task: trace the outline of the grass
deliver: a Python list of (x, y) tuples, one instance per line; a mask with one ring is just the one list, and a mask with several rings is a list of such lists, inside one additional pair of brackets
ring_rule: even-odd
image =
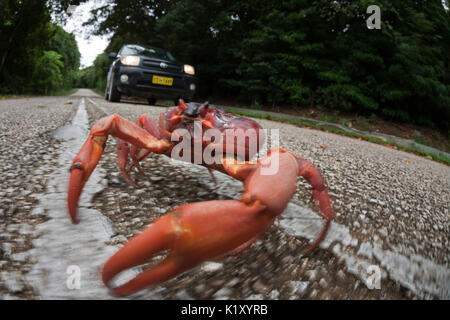
[(330, 116), (323, 114), (319, 116), (319, 119), (324, 122), (335, 123), (340, 123), (342, 119), (339, 118), (339, 111), (335, 110), (335, 112), (334, 110), (331, 116)]
[(10, 94), (6, 94), (4, 95), (0, 95), (0, 100), (13, 99), (22, 98), (33, 97), (30, 95), (18, 95)]
[(371, 126), (364, 120), (362, 121), (360, 121), (359, 124), (361, 125), (362, 131), (371, 131)]
[(349, 127), (350, 123), (351, 122), (347, 119), (342, 119), (338, 122), (341, 124), (347, 127)]
[(313, 123), (306, 121), (294, 119), (287, 119), (274, 116), (266, 114), (258, 114), (246, 111), (237, 110), (230, 108), (227, 110), (232, 113), (250, 117), (264, 119), (292, 124), (334, 133), (351, 137), (387, 146), (395, 148), (401, 150), (413, 153), (417, 155), (423, 156), (445, 164), (450, 166), (450, 158), (443, 156), (427, 152), (414, 148), (402, 146), (394, 142), (390, 141), (385, 141), (381, 139), (373, 137), (366, 136), (359, 134), (345, 131), (340, 129), (317, 125)]
[[(44, 95), (28, 94), (6, 94), (4, 95), (0, 95), (0, 100), (13, 99), (24, 98), (37, 97), (42, 96)], [(70, 95), (74, 93), (79, 89), (75, 88), (72, 88), (70, 89), (63, 89), (49, 92), (46, 96), (65, 96)]]
[(420, 134), (416, 132), (415, 132), (413, 136), (413, 140), (418, 143), (423, 145), (432, 146), (432, 143), (430, 141)]
[(328, 116), (324, 115), (320, 115), (319, 117), (320, 121), (327, 122), (334, 122), (332, 118)]
[(65, 89), (54, 91), (52, 91), (47, 95), (52, 96), (63, 96), (70, 95), (74, 93), (79, 89), (75, 88), (72, 88), (70, 89)]
[(263, 109), (262, 107), (257, 100), (255, 100), (250, 107), (250, 109), (258, 110), (262, 110)]

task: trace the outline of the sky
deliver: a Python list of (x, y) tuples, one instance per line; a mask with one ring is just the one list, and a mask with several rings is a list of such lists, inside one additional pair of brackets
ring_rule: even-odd
[(91, 66), (97, 55), (103, 52), (109, 42), (109, 36), (89, 36), (90, 27), (83, 27), (82, 24), (88, 20), (90, 16), (90, 11), (93, 7), (102, 5), (105, 1), (95, 1), (91, 0), (78, 6), (72, 6), (68, 9), (72, 11), (72, 15), (63, 26), (64, 30), (75, 35), (79, 50), (81, 54), (81, 68)]

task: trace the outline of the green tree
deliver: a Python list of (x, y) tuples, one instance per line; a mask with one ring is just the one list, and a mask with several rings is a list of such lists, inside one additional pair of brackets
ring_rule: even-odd
[(391, 33), (396, 45), (380, 94), (383, 102), (382, 113), (388, 116), (408, 121), (413, 120), (420, 123), (431, 124), (432, 122), (448, 126), (450, 117), (449, 55), (450, 49), (450, 22), (448, 10), (444, 10), (440, 1), (420, 1), (418, 2), (408, 2), (397, 8), (397, 15)]
[[(106, 52), (117, 51), (125, 42), (155, 45), (169, 50), (181, 61), (195, 65), (200, 82), (200, 95), (205, 98), (216, 97), (269, 105), (310, 106), (320, 105), (326, 108), (370, 115), (374, 114), (397, 120), (440, 125), (449, 128), (450, 108), (449, 71), (450, 41), (449, 13), (440, 0), (406, 0), (401, 2), (361, 0), (346, 0), (334, 1), (324, 0), (248, 1), (226, 0), (113, 0), (97, 10), (88, 24), (97, 26), (96, 34), (113, 34)], [(381, 7), (381, 30), (368, 30), (366, 23), (368, 6), (374, 4)], [(95, 64), (92, 77), (99, 79), (97, 69)]]
[(51, 23), (50, 11), (55, 9), (51, 5), (58, 5), (60, 10), (77, 1), (65, 1), (61, 2), (55, 1), (31, 0), (6, 0), (0, 2), (0, 15), (3, 19), (0, 23), (0, 93), (27, 93), (42, 92), (38, 86), (32, 82), (36, 75), (36, 68), (44, 60), (56, 61), (55, 57), (45, 51), (54, 51), (60, 55), (63, 66), (60, 71), (62, 75), (63, 81), (56, 80), (49, 86), (54, 90), (64, 87), (72, 87), (74, 80), (74, 74), (79, 67), (79, 59), (80, 55), (76, 43), (75, 38), (56, 25)]
[(104, 91), (106, 87), (106, 83), (107, 75), (111, 62), (111, 61), (106, 53), (101, 53), (103, 54), (98, 55), (95, 60), (94, 63), (94, 75), (93, 73), (94, 81), (93, 88), (94, 88), (100, 91)]
[(42, 93), (47, 95), (50, 90), (55, 90), (62, 87), (63, 81), (63, 75), (62, 71), (64, 67), (64, 64), (61, 59), (63, 57), (55, 51), (44, 51), (43, 55), (38, 58), (35, 63), (35, 67), (32, 79), (33, 83), (35, 86), (35, 92)]
[(63, 28), (59, 26), (54, 24), (50, 24), (49, 28), (51, 32), (51, 36), (47, 49), (54, 51), (61, 55), (61, 61), (63, 62), (64, 66), (62, 70), (63, 82), (63, 87), (67, 89), (73, 88), (75, 86), (76, 76), (76, 72), (80, 66), (80, 54), (76, 40), (74, 35), (66, 32)]
[(51, 19), (44, 1), (38, 0), (6, 0), (0, 2), (0, 15), (3, 19), (0, 23), (0, 90), (12, 93), (26, 91), (31, 87), (30, 79), (33, 72), (34, 60), (36, 56), (41, 54), (45, 43), (41, 39), (48, 39), (49, 35), (47, 27), (47, 22)]
[(159, 18), (166, 14), (176, 1), (162, 0), (115, 0), (112, 6), (110, 2), (93, 10), (91, 19), (85, 25), (96, 25), (95, 31), (92, 33), (98, 35), (113, 34), (109, 45), (106, 51), (113, 51), (117, 52), (124, 43), (136, 43), (158, 45), (163, 43), (156, 43), (157, 39), (154, 28), (156, 23)]

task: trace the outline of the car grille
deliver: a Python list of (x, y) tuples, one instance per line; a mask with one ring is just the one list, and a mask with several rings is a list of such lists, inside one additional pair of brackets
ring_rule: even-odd
[(143, 66), (146, 67), (162, 70), (167, 72), (176, 73), (182, 73), (183, 71), (182, 66), (180, 65), (168, 62), (163, 62), (168, 66), (165, 68), (161, 68), (161, 61), (150, 59), (144, 59), (142, 63)]

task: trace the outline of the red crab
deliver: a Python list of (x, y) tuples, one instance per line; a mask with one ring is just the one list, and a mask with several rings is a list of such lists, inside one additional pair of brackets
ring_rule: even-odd
[[(254, 120), (233, 115), (217, 107), (208, 104), (184, 103), (181, 99), (179, 105), (160, 114), (159, 124), (147, 114), (142, 115), (135, 124), (115, 114), (101, 119), (93, 127), (88, 138), (72, 163), (68, 195), (68, 209), (73, 223), (77, 223), (77, 204), (84, 185), (100, 159), (107, 139), (110, 134), (118, 138), (118, 166), (127, 181), (137, 186), (129, 177), (130, 169), (135, 166), (142, 172), (139, 162), (152, 152), (170, 157), (177, 143), (173, 142), (178, 129), (186, 129), (192, 141), (200, 142), (202, 151), (212, 144), (223, 146), (221, 152), (215, 154), (216, 164), (199, 163), (211, 170), (218, 170), (243, 182), (243, 193), (240, 200), (223, 200), (199, 202), (182, 205), (161, 217), (132, 239), (107, 261), (102, 270), (103, 282), (118, 295), (128, 295), (155, 284), (163, 282), (205, 261), (217, 260), (231, 254), (236, 254), (247, 248), (267, 231), (277, 217), (284, 211), (297, 189), (297, 175), (304, 178), (312, 185), (312, 196), (319, 208), (319, 213), (326, 222), (317, 238), (304, 252), (309, 252), (318, 246), (325, 237), (334, 214), (333, 208), (320, 172), (309, 162), (284, 149), (271, 149), (265, 157), (255, 161), (249, 161), (258, 151), (265, 138), (258, 135), (257, 148), (251, 148), (249, 138), (239, 139), (240, 129), (251, 129), (258, 134), (263, 130)], [(165, 250), (170, 250), (164, 259), (121, 286), (112, 288), (112, 281), (115, 276), (126, 269), (147, 263), (154, 254)], [(196, 137), (194, 133), (195, 123), (199, 123), (205, 129), (217, 129), (222, 135), (222, 142), (207, 140), (204, 135)], [(278, 170), (270, 174), (264, 173), (265, 168), (276, 165)], [(226, 140), (225, 131), (237, 133), (235, 138)], [(238, 154), (243, 155), (245, 161), (235, 161)], [(193, 162), (195, 151), (187, 161)], [(128, 165), (130, 157), (133, 161)]]

